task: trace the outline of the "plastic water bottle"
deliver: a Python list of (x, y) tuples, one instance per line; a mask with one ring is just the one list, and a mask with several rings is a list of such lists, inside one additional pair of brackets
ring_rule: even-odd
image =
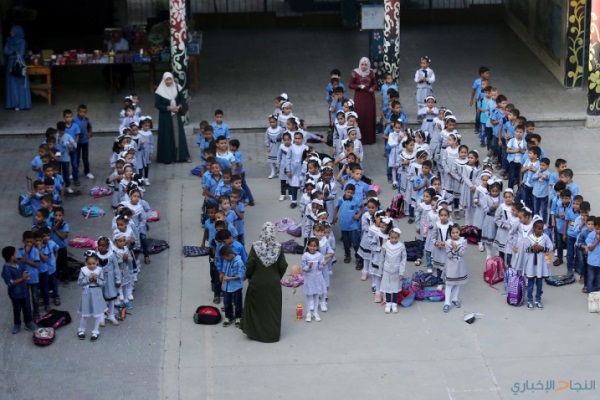
[(547, 266), (549, 270), (551, 266), (551, 255), (550, 253), (546, 253), (545, 256), (546, 262), (546, 266)]
[(301, 320), (303, 317), (303, 308), (302, 304), (298, 304), (296, 307), (296, 319)]

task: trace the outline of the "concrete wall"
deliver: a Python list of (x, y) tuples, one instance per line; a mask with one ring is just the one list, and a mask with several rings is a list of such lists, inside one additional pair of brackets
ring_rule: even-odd
[(566, 35), (568, 15), (568, 0), (503, 0), (506, 11), (505, 21), (520, 38), (542, 62), (561, 84), (564, 84), (567, 46), (566, 41)]

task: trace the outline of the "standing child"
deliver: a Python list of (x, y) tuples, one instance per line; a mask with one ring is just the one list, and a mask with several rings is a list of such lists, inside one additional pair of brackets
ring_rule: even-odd
[[(225, 318), (223, 324), (224, 327), (228, 327), (235, 316), (234, 325), (240, 329), (243, 309), (242, 287), (245, 279), (246, 267), (239, 254), (237, 256), (229, 246), (224, 246), (220, 251), (220, 255), (224, 261), (222, 270), (220, 274), (220, 278), (222, 283), (222, 290), (224, 294), (225, 314)], [(234, 312), (234, 304), (235, 306), (235, 315)]]
[(391, 218), (384, 216), (380, 217), (376, 216), (376, 222), (378, 222), (378, 226), (373, 225), (369, 231), (369, 245), (371, 253), (370, 273), (372, 277), (372, 290), (375, 294), (375, 303), (381, 303), (382, 299), (381, 294), (381, 284), (383, 273), (383, 263), (384, 261), (382, 251), (384, 245), (389, 237), (389, 233), (393, 227), (393, 222)]
[(285, 132), (284, 128), (277, 125), (277, 116), (273, 115), (270, 115), (268, 120), (269, 122), (269, 126), (265, 133), (265, 144), (268, 154), (267, 158), (271, 169), (271, 173), (268, 178), (271, 179), (277, 176), (276, 174), (278, 153), (279, 151), (283, 133)]
[(108, 237), (102, 236), (97, 241), (97, 250), (98, 264), (102, 270), (104, 285), (102, 288), (102, 293), (108, 309), (108, 315), (103, 313), (102, 317), (101, 326), (105, 325), (105, 318), (113, 325), (119, 325), (119, 323), (115, 317), (114, 306), (118, 296), (118, 289), (121, 285), (121, 279), (122, 275), (117, 258), (113, 250), (113, 246)]
[[(419, 242), (419, 248), (416, 261), (415, 259), (415, 266), (421, 266), (421, 259), (429, 231), (429, 220), (428, 216), (433, 207), (432, 202), (435, 195), (435, 189), (431, 188), (426, 188), (421, 197), (421, 201), (417, 203), (416, 212), (416, 237)], [(431, 266), (431, 253), (429, 250), (426, 255), (426, 259), (428, 270)]]
[(379, 211), (380, 205), (378, 198), (368, 198), (366, 205), (366, 212), (363, 213), (361, 219), (361, 240), (359, 246), (358, 255), (362, 261), (361, 276), (361, 280), (365, 281), (367, 278), (370, 266), (371, 258), (371, 251), (369, 245), (369, 237), (368, 235), (370, 227), (374, 225), (376, 217), (375, 216), (378, 211), (379, 213), (379, 217), (385, 215), (385, 211)]
[(480, 201), (486, 214), (485, 215), (482, 227), (482, 231), (481, 240), (485, 247), (486, 251), (486, 260), (494, 256), (494, 241), (496, 237), (498, 227), (496, 226), (495, 219), (496, 211), (500, 205), (500, 189), (501, 191), (500, 183), (495, 182), (489, 186), (489, 193), (483, 200), (483, 197)]
[(539, 168), (534, 174), (532, 178), (533, 180), (532, 194), (533, 200), (533, 208), (534, 214), (541, 216), (545, 224), (548, 224), (548, 210), (549, 188), (548, 182), (550, 175), (548, 171), (550, 164), (550, 160), (547, 158), (542, 158), (539, 164)]
[[(475, 79), (474, 83), (473, 83), (471, 95), (469, 104), (471, 108), (475, 103), (475, 99), (479, 97), (479, 93), (481, 92), (482, 88), (482, 80), (486, 80), (489, 81), (490, 72), (489, 68), (485, 66), (481, 66), (479, 69), (479, 78)], [(480, 119), (479, 120), (480, 115), (476, 107), (475, 112), (476, 110), (475, 121), (475, 132), (477, 132), (479, 127)]]
[(496, 210), (494, 219), (497, 227), (496, 236), (494, 242), (498, 249), (499, 255), (506, 263), (508, 266), (510, 263), (510, 254), (508, 251), (507, 245), (510, 231), (515, 227), (519, 220), (513, 216), (512, 209), (514, 198), (514, 191), (510, 188), (506, 188), (503, 193), (504, 201)]
[(74, 193), (73, 189), (70, 187), (71, 183), (71, 175), (69, 171), (71, 160), (70, 154), (76, 151), (76, 143), (72, 136), (66, 133), (66, 125), (64, 121), (57, 122), (57, 133), (56, 140), (57, 156), (60, 152), (60, 161), (61, 170), (65, 183), (66, 191), (70, 194)]
[(320, 181), (316, 185), (316, 189), (323, 193), (324, 201), (324, 207), (328, 214), (327, 221), (331, 224), (333, 221), (333, 215), (335, 207), (335, 200), (337, 196), (337, 185), (333, 177), (333, 168), (326, 166), (322, 168), (321, 177)]
[(587, 273), (587, 292), (591, 293), (596, 291), (600, 291), (600, 246), (598, 246), (600, 243), (600, 217), (596, 217), (594, 220), (594, 228), (587, 237), (585, 243), (588, 256), (587, 257), (587, 264), (588, 268)]
[(533, 232), (525, 238), (524, 245), (518, 250), (524, 254), (525, 261), (524, 274), (527, 279), (527, 309), (534, 310), (533, 295), (534, 284), (536, 286), (535, 307), (541, 310), (544, 308), (541, 300), (543, 283), (544, 278), (549, 276), (550, 272), (546, 263), (545, 254), (553, 251), (553, 245), (551, 240), (544, 232), (544, 221), (538, 220), (533, 223)]
[(322, 271), (327, 262), (324, 259), (323, 255), (318, 251), (319, 247), (319, 241), (315, 238), (310, 238), (307, 243), (306, 250), (301, 259), (301, 265), (304, 277), (304, 291), (306, 299), (306, 322), (311, 322), (312, 318), (319, 322), (321, 319), (318, 313), (317, 308), (319, 300), (319, 296), (326, 293), (326, 285), (323, 276)]
[(280, 196), (279, 201), (284, 201), (289, 193), (289, 195), (291, 200), (291, 191), (289, 183), (291, 176), (291, 154), (292, 138), (290, 133), (287, 132), (282, 134), (282, 143), (278, 146), (277, 161), (277, 171), (280, 182)]
[(278, 116), (278, 125), (284, 129), (288, 128), (287, 127), (287, 123), (288, 119), (293, 118), (294, 116), (292, 112), (293, 105), (292, 103), (288, 101), (284, 101), (281, 106), (281, 112)]
[(19, 263), (17, 259), (17, 253), (15, 248), (11, 246), (3, 247), (2, 254), (5, 262), (3, 266), (2, 277), (8, 288), (8, 295), (12, 303), (13, 311), (13, 325), (12, 334), (16, 334), (20, 331), (21, 323), (21, 313), (25, 323), (25, 329), (32, 331), (37, 329), (33, 322), (27, 284), (30, 277), (25, 265)]
[(556, 202), (554, 207), (551, 211), (551, 217), (553, 217), (554, 235), (556, 243), (556, 259), (553, 264), (555, 267), (560, 266), (563, 262), (563, 252), (566, 246), (566, 229), (567, 231), (566, 217), (567, 213), (572, 209), (571, 199), (572, 195), (570, 189), (565, 189), (560, 192), (559, 200)]
[(344, 263), (348, 264), (351, 260), (351, 245), (355, 251), (355, 258), (358, 258), (358, 250), (360, 242), (360, 232), (359, 221), (361, 217), (363, 209), (362, 202), (362, 196), (355, 196), (355, 185), (349, 182), (344, 188), (344, 195), (338, 199), (333, 219), (333, 224), (337, 223), (339, 214), (340, 226), (344, 248)]
[(243, 162), (243, 156), (240, 150), (240, 143), (238, 139), (234, 139), (229, 141), (229, 147), (231, 152), (232, 152), (235, 159), (235, 167), (236, 173), (240, 175), (242, 179), (242, 187), (247, 197), (248, 201), (247, 205), (254, 206), (255, 204), (253, 196), (245, 178), (246, 174), (245, 168), (245, 164)]
[(432, 242), (433, 246), (431, 251), (432, 263), (433, 266), (436, 270), (436, 277), (441, 278), (447, 261), (446, 242), (450, 237), (450, 228), (451, 226), (449, 209), (442, 208), (438, 210), (439, 221), (432, 224), (432, 228), (429, 232), (432, 236)]
[(77, 142), (77, 163), (79, 166), (79, 160), (82, 159), (84, 168), (84, 173), (88, 179), (94, 179), (94, 175), (90, 172), (89, 157), (89, 140), (92, 136), (92, 125), (87, 115), (88, 110), (86, 104), (80, 104), (77, 109), (77, 116), (73, 118), (73, 123), (78, 126), (80, 132), (79, 136), (75, 138)]
[(431, 86), (435, 81), (435, 76), (434, 72), (430, 67), (431, 59), (427, 56), (423, 56), (420, 60), (420, 68), (415, 73), (414, 81), (417, 85), (416, 90), (416, 100), (417, 108), (420, 109), (426, 106), (426, 98), (433, 95), (433, 91)]
[(415, 143), (413, 137), (407, 136), (406, 140), (398, 147), (399, 151), (397, 156), (390, 156), (390, 159), (395, 158), (397, 167), (393, 166), (392, 168), (393, 188), (399, 188), (398, 192), (401, 193), (405, 201), (405, 214), (408, 214), (410, 202), (410, 197), (412, 190), (412, 182), (410, 181), (411, 167), (410, 169), (411, 164), (416, 158)]
[(479, 161), (479, 154), (475, 149), (468, 152), (467, 163), (463, 165), (460, 171), (461, 177), (460, 199), (458, 204), (463, 208), (465, 216), (465, 221), (467, 225), (472, 225), (474, 208), (473, 200), (480, 174), (482, 170)]
[(434, 118), (438, 115), (439, 111), (437, 107), (435, 107), (436, 101), (434, 96), (429, 95), (425, 99), (426, 105), (418, 110), (418, 116), (422, 121), (421, 130), (426, 131), (432, 133), (434, 129)]
[(461, 308), (461, 303), (459, 300), (459, 293), (461, 285), (467, 284), (467, 270), (465, 256), (468, 244), (465, 238), (460, 236), (460, 227), (457, 223), (450, 227), (450, 238), (445, 243), (445, 247), (447, 258), (445, 269), (446, 288), (445, 289), (445, 304), (442, 310), (447, 314), (450, 310), (451, 305), (457, 308)]
[(332, 268), (332, 263), (335, 252), (334, 248), (332, 248), (328, 237), (325, 236), (325, 229), (324, 225), (320, 223), (316, 223), (313, 228), (314, 237), (319, 241), (319, 252), (323, 257), (324, 265), (322, 269), (322, 274), (324, 279), (326, 291), (319, 296), (319, 307), (322, 312), (328, 312), (327, 297), (327, 292), (330, 286), (330, 275), (333, 273)]
[[(459, 158), (459, 149), (460, 141), (456, 134), (452, 133), (448, 135), (446, 148), (441, 151), (441, 160), (439, 165), (443, 186), (449, 194), (450, 193), (454, 198), (454, 191), (453, 187), (454, 181), (450, 174), (455, 161), (455, 160)], [(468, 154), (468, 147), (467, 152)]]
[(216, 120), (211, 125), (213, 128), (213, 137), (216, 141), (218, 137), (223, 136), (229, 141), (231, 139), (231, 135), (228, 128), (227, 124), (223, 122), (224, 118), (224, 113), (221, 109), (217, 109), (214, 114)]
[(144, 186), (150, 186), (149, 173), (149, 167), (154, 157), (154, 143), (152, 131), (152, 120), (150, 116), (143, 116), (140, 121), (141, 131), (139, 132), (140, 138), (139, 150), (140, 164), (143, 170)]
[(94, 317), (94, 324), (90, 340), (93, 342), (97, 340), (99, 336), (99, 327), (104, 315), (106, 304), (103, 297), (102, 287), (104, 286), (104, 275), (101, 267), (98, 267), (98, 257), (94, 251), (87, 251), (85, 261), (86, 265), (81, 268), (78, 280), (78, 284), (82, 287), (82, 292), (80, 304), (78, 311), (81, 317), (77, 335), (80, 340), (85, 340), (86, 323), (89, 317)]
[(24, 247), (17, 251), (17, 261), (26, 268), (29, 278), (27, 281), (27, 285), (32, 303), (33, 317), (36, 318), (40, 316), (39, 311), (39, 303), (38, 299), (39, 285), (39, 272), (40, 256), (38, 251), (34, 244), (34, 234), (30, 231), (25, 231), (22, 236), (22, 240)]
[(290, 208), (295, 209), (297, 206), (297, 200), (298, 190), (302, 182), (302, 164), (308, 150), (307, 146), (303, 144), (303, 134), (300, 132), (294, 132), (294, 142), (291, 146), (289, 151), (290, 153), (290, 170), (288, 173), (291, 197), (291, 201)]
[(389, 234), (389, 239), (382, 246), (381, 253), (382, 267), (383, 271), (381, 281), (380, 291), (385, 294), (385, 313), (398, 313), (398, 293), (401, 289), (402, 281), (406, 272), (406, 263), (407, 255), (405, 247), (403, 243), (399, 242), (401, 231), (399, 228), (392, 228)]

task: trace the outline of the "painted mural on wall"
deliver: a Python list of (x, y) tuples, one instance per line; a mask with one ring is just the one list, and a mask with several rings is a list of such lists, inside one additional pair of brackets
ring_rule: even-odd
[(587, 114), (590, 115), (596, 116), (600, 115), (600, 30), (599, 32), (600, 25), (598, 18), (600, 15), (600, 1), (593, 1), (591, 9), (590, 28), (590, 38), (588, 60), (588, 69), (589, 73), (588, 82), (588, 105)]
[(400, 45), (400, 0), (385, 0), (384, 5), (385, 17), (384, 21), (383, 54), (383, 67), (385, 71), (391, 73), (395, 82), (397, 82), (399, 70), (398, 72)]
[(175, 80), (182, 86), (185, 97), (189, 100), (187, 72), (188, 63), (186, 47), (187, 28), (186, 21), (186, 11), (185, 0), (169, 0), (170, 19), (171, 39), (171, 61), (173, 73)]
[(570, 88), (581, 87), (583, 84), (583, 75), (585, 48), (585, 18), (586, 0), (571, 0), (569, 3), (568, 13), (566, 62), (565, 65), (566, 71), (564, 86)]
[(374, 71), (377, 82), (380, 88), (383, 83), (383, 76), (386, 71), (384, 65), (384, 52), (383, 48), (384, 40), (384, 32), (381, 30), (370, 30), (370, 51), (371, 67)]

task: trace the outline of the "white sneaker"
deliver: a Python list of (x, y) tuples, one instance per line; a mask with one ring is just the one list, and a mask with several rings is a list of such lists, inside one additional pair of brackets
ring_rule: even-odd
[(144, 178), (144, 185), (146, 186), (150, 186), (151, 184), (150, 180), (148, 178)]
[(289, 195), (289, 200), (292, 201), (293, 200), (292, 195)]
[(287, 196), (285, 195), (280, 195), (279, 200), (280, 201), (285, 201)]
[(305, 319), (306, 322), (311, 322), (312, 318), (312, 316), (310, 312), (308, 312)]
[(118, 297), (121, 303), (122, 302), (124, 301), (124, 297), (121, 293)]
[(100, 323), (99, 326), (101, 327), (105, 327), (106, 325), (105, 319), (103, 318)]
[(95, 178), (93, 174), (89, 173), (86, 175), (87, 178), (91, 180)]
[(133, 295), (131, 294), (128, 295), (128, 300), (131, 301), (135, 300), (134, 299)]
[(138, 273), (134, 274), (134, 282), (137, 282), (138, 281), (138, 277), (137, 274)]
[(73, 194), (74, 192), (72, 188), (71, 187), (67, 187), (66, 190), (68, 193)]
[(321, 320), (321, 319), (318, 313), (316, 311), (313, 316), (314, 316), (314, 319), (318, 322), (322, 321)]
[(396, 303), (392, 303), (392, 312), (394, 313), (398, 313), (398, 307)]
[(272, 174), (268, 176), (268, 179), (272, 179), (276, 177), (276, 174), (272, 173), (270, 173)]
[(327, 303), (323, 301), (323, 302), (320, 303), (320, 309), (322, 312), (326, 312), (328, 311), (327, 304)]
[(73, 174), (69, 175), (69, 179), (72, 180), (73, 180), (73, 175), (71, 175)]
[(113, 318), (108, 318), (108, 321), (114, 326), (118, 326), (119, 324), (119, 322), (115, 319), (117, 318), (111, 317)]
[(392, 304), (390, 303), (386, 303), (385, 308), (385, 313), (388, 314), (391, 312), (392, 308)]
[(479, 242), (478, 244), (478, 248), (480, 252), (486, 251), (485, 250), (482, 242)]

